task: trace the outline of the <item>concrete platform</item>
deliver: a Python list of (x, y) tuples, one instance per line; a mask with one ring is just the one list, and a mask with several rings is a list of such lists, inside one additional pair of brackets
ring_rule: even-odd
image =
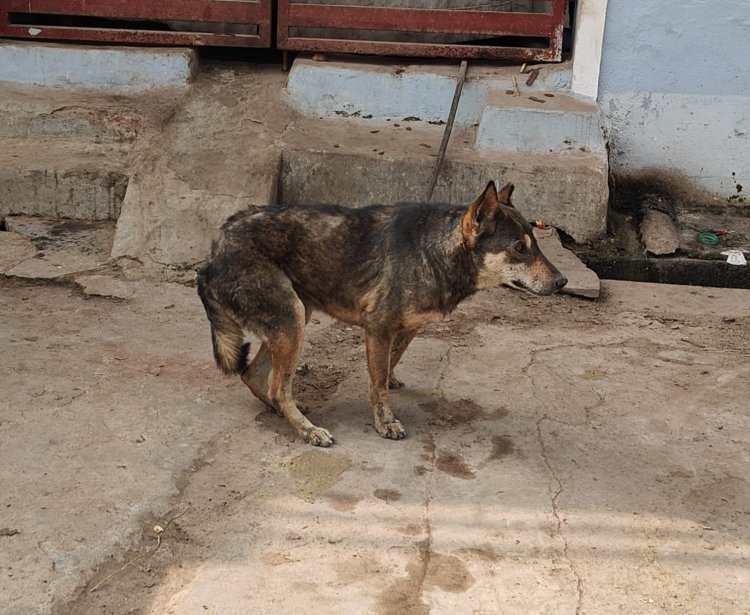
[(0, 83), (0, 138), (33, 138), (37, 143), (52, 140), (66, 140), (84, 144), (119, 143), (126, 146), (156, 130), (160, 130), (186, 92), (184, 87), (159, 87), (158, 95), (150, 92), (118, 92), (111, 89), (54, 87), (43, 87), (10, 83)]
[[(472, 63), (467, 73), (455, 121), (457, 126), (478, 126), (476, 148), (509, 152), (544, 152), (583, 148), (589, 151), (605, 152), (605, 141), (596, 103), (582, 101), (570, 95), (570, 68), (568, 64), (531, 66), (522, 74), (517, 66), (497, 66)], [(453, 63), (428, 63), (396, 65), (381, 61), (360, 61), (333, 59), (321, 63), (302, 57), (296, 59), (290, 72), (287, 90), (291, 106), (304, 115), (398, 121), (408, 120), (440, 124), (446, 122), (457, 80), (457, 65)], [(531, 80), (530, 69), (538, 75)]]

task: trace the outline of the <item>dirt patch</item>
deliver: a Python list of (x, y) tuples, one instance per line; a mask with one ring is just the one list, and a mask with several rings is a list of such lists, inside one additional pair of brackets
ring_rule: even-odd
[(452, 593), (462, 593), (474, 584), (475, 580), (469, 572), (464, 561), (455, 556), (432, 552), (429, 538), (418, 543), (418, 553), (411, 557), (406, 567), (406, 576), (390, 584), (381, 595), (379, 604), (382, 615), (430, 615), (430, 608), (422, 599), (422, 592), (435, 588)]
[(328, 493), (327, 498), (331, 508), (340, 512), (350, 512), (355, 510), (357, 506), (364, 498), (344, 493)]
[(433, 587), (452, 593), (460, 593), (465, 591), (474, 583), (474, 579), (468, 570), (465, 563), (459, 557), (437, 553), (433, 553), (430, 560), (425, 579), (425, 586), (429, 589)]
[(481, 337), (476, 333), (477, 321), (467, 317), (460, 306), (447, 320), (425, 327), (420, 334), (427, 337), (449, 341), (456, 347), (467, 347), (481, 345)]
[(398, 491), (393, 489), (377, 489), (372, 493), (375, 497), (389, 503), (399, 500), (403, 495)]
[(351, 459), (340, 454), (313, 449), (294, 457), (286, 463), (290, 476), (300, 481), (299, 494), (305, 497), (310, 497), (321, 493), (334, 485), (345, 471), (351, 467)]
[(362, 330), (357, 327), (353, 327), (334, 321), (327, 325), (321, 323), (318, 318), (314, 317), (308, 329), (305, 348), (303, 352), (302, 362), (297, 370), (293, 384), (293, 394), (301, 403), (311, 408), (318, 407), (337, 395), (340, 384), (355, 370), (364, 368), (364, 342)]
[(449, 451), (439, 451), (436, 458), (435, 465), (437, 469), (456, 478), (467, 479), (473, 479), (477, 477), (465, 461), (460, 453)]
[(494, 435), (492, 439), (493, 448), (489, 458), (491, 460), (497, 460), (502, 459), (512, 453), (514, 446), (511, 436), (505, 435)]
[(336, 570), (339, 581), (344, 584), (351, 584), (355, 583), (380, 575), (384, 572), (384, 567), (377, 555), (371, 552), (354, 553), (349, 559), (336, 563)]
[(429, 414), (428, 423), (432, 427), (450, 428), (462, 425), (467, 425), (472, 423), (478, 419), (486, 416), (481, 407), (470, 399), (467, 398), (454, 401), (450, 401), (442, 399), (420, 403), (419, 407)]
[(424, 527), (416, 524), (406, 524), (408, 525), (398, 528), (399, 532), (405, 535), (411, 536), (415, 536), (419, 535), (424, 531)]
[(494, 563), (500, 561), (503, 557), (490, 545), (483, 545), (481, 546), (468, 548), (461, 551), (461, 553), (471, 557), (473, 557), (485, 562)]
[(305, 405), (312, 406), (318, 406), (335, 396), (341, 383), (350, 372), (346, 369), (332, 365), (314, 367), (304, 364), (293, 380), (293, 391), (295, 398)]

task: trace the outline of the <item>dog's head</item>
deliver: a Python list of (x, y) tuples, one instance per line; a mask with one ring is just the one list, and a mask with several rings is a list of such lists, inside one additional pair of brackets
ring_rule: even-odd
[(482, 194), (468, 208), (462, 219), (461, 229), (464, 242), (471, 250), (479, 272), (478, 287), (483, 288), (505, 285), (526, 290), (535, 294), (549, 295), (564, 287), (568, 280), (551, 264), (539, 249), (530, 224), (524, 218), (512, 205), (511, 198), (514, 188), (513, 184), (507, 183), (498, 194), (494, 181), (490, 181)]

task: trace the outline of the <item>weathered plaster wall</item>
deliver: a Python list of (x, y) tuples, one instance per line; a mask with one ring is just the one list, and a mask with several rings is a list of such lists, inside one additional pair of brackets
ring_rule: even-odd
[(608, 0), (598, 98), (610, 131), (612, 170), (622, 172), (656, 168), (677, 172), (688, 177), (697, 185), (722, 194), (734, 194), (738, 183), (750, 187), (750, 17), (750, 2), (733, 0), (666, 0), (638, 3), (631, 0)]

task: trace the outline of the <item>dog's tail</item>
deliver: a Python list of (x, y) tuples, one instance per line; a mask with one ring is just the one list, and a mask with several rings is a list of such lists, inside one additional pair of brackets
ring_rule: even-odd
[(197, 281), (198, 292), (203, 304), (210, 323), (214, 356), (216, 363), (220, 370), (226, 374), (240, 374), (246, 369), (250, 343), (245, 343), (243, 331), (234, 314), (227, 307), (222, 304), (216, 294), (211, 278), (210, 264), (204, 267), (198, 274)]

